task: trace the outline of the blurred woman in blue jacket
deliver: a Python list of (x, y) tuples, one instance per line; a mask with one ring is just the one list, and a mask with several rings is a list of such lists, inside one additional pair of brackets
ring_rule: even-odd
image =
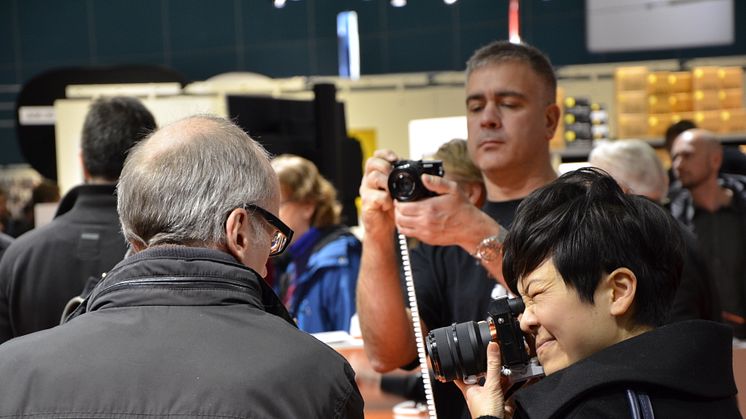
[(336, 190), (318, 171), (317, 167), (310, 161), (301, 157), (285, 154), (275, 158), (272, 163), (280, 181), (281, 191), (280, 218), (296, 232), (290, 246), (282, 257), (274, 260), (274, 288), (302, 330), (312, 333), (337, 330), (349, 331), (351, 318), (356, 310), (355, 297), (357, 278), (360, 263), (361, 243), (346, 226), (340, 225), (341, 204), (336, 200)]

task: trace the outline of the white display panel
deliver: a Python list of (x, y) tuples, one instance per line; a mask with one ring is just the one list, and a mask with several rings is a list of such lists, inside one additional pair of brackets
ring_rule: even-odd
[(422, 119), (412, 120), (409, 124), (409, 158), (413, 160), (418, 160), (434, 154), (442, 144), (456, 138), (467, 139), (467, 125), (465, 116), (451, 117)]
[(586, 0), (586, 44), (589, 51), (596, 53), (669, 49), (728, 45), (734, 43), (734, 0)]
[[(75, 98), (77, 99), (59, 99), (54, 102), (54, 110), (56, 117), (55, 129), (57, 168), (57, 180), (62, 196), (73, 187), (83, 182), (83, 172), (80, 153), (80, 138), (84, 121), (92, 99)], [(159, 127), (187, 116), (198, 114), (212, 114), (220, 116), (227, 116), (227, 110), (224, 96), (216, 95), (206, 95), (202, 96), (175, 96), (140, 98), (143, 103), (152, 113)]]

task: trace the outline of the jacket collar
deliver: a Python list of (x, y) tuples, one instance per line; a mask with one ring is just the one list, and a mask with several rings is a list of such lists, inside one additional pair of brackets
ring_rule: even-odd
[(70, 211), (74, 208), (86, 205), (101, 206), (116, 209), (116, 184), (85, 184), (76, 186), (66, 193), (59, 203), (57, 210), (54, 216), (56, 218)]
[(516, 393), (515, 400), (531, 418), (548, 418), (557, 413), (569, 408), (601, 386), (628, 388), (653, 387), (705, 398), (722, 398), (734, 396), (737, 392), (732, 370), (732, 333), (727, 326), (702, 320), (680, 321), (664, 326), (614, 345), (545, 378), (539, 382)]
[(294, 325), (294, 322), (278, 298), (258, 274), (240, 263), (227, 253), (213, 249), (178, 246), (160, 246), (139, 252), (126, 258), (114, 267), (94, 289), (85, 303), (85, 311), (93, 311), (116, 307), (125, 307), (155, 305), (178, 306), (193, 306), (245, 304), (278, 316)]

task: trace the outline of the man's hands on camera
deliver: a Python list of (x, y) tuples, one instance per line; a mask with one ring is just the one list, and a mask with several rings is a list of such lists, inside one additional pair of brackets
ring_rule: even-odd
[(494, 342), (489, 342), (487, 349), (487, 370), (484, 384), (480, 386), (479, 384), (467, 384), (460, 380), (454, 381), (463, 394), (468, 406), (470, 412), (473, 418), (477, 418), (481, 416), (491, 416), (503, 418), (505, 413), (503, 394), (501, 383), (501, 357), (499, 345)]
[(432, 245), (459, 245), (467, 251), (473, 253), (477, 245), (485, 235), (496, 234), (500, 227), (478, 208), (473, 205), (459, 188), (457, 183), (444, 178), (425, 174), (421, 178), (424, 186), (439, 195), (416, 202), (394, 202), (396, 226), (402, 234)]
[[(475, 220), (485, 215), (477, 208), (472, 205), (458, 187), (457, 183), (433, 175), (422, 175), (421, 179), (426, 188), (441, 196), (408, 202), (399, 202), (392, 199), (388, 187), (388, 179), (394, 162), (398, 160), (398, 156), (392, 150), (378, 150), (367, 161), (364, 175), (360, 190), (362, 204), (361, 219), (367, 233), (378, 239), (388, 239), (397, 228), (406, 236), (415, 238), (432, 245), (461, 245), (468, 234), (457, 234), (471, 227)], [(479, 241), (468, 245), (475, 248)], [(484, 234), (485, 230), (480, 229), (478, 234)], [(474, 248), (466, 250), (472, 252)]]
[(397, 160), (396, 154), (390, 150), (376, 150), (373, 156), (366, 161), (365, 172), (360, 188), (361, 204), (361, 220), (365, 229), (366, 235), (370, 234), (377, 239), (390, 240), (396, 227), (394, 221), (394, 206), (393, 201), (388, 191), (388, 177), (391, 170), (391, 162)]

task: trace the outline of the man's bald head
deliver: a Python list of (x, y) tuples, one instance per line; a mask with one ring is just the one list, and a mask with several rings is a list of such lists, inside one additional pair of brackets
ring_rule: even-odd
[(717, 138), (712, 132), (697, 128), (684, 131), (674, 141), (671, 152), (672, 164), (677, 177), (683, 186), (687, 188), (694, 188), (706, 180), (716, 178), (722, 162), (722, 146)]
[(709, 151), (713, 151), (717, 152), (722, 150), (722, 146), (715, 134), (707, 130), (699, 128), (694, 128), (685, 131), (678, 135), (674, 143), (680, 140), (684, 141), (701, 144)]
[(158, 130), (132, 150), (127, 158), (118, 187), (118, 209), (125, 237), (139, 248), (163, 244), (175, 244), (212, 247), (225, 244), (225, 220), (230, 211), (246, 204), (257, 204), (276, 214), (279, 203), (279, 186), (266, 151), (240, 128), (226, 119), (212, 116), (194, 116), (173, 123)]

